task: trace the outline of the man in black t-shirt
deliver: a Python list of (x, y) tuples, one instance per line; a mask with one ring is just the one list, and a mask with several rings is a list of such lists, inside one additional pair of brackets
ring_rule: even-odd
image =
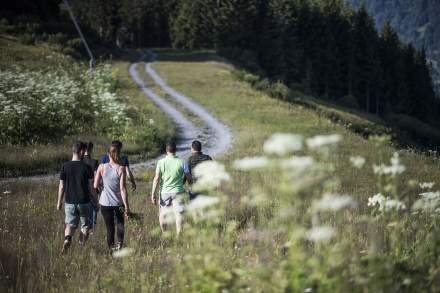
[[(200, 141), (196, 140), (192, 142), (191, 151), (191, 155), (188, 160), (189, 169), (191, 174), (193, 175), (192, 173), (195, 167), (202, 162), (212, 160), (210, 156), (203, 153), (202, 152), (202, 145)], [(190, 189), (189, 194), (189, 198), (190, 200), (195, 199), (198, 194)], [(193, 180), (192, 184), (193, 182), (194, 184), (195, 178), (196, 177), (192, 176)]]
[[(92, 158), (92, 154), (94, 146), (92, 142), (88, 142), (83, 145), (83, 152), (82, 161), (88, 165), (92, 170), (94, 175), (95, 175), (99, 165), (99, 161), (95, 159)], [(95, 206), (92, 201), (92, 227), (90, 228), (94, 229), (96, 225), (97, 221), (97, 214), (99, 210), (99, 206)]]
[(62, 253), (65, 253), (70, 246), (73, 234), (81, 221), (80, 244), (84, 244), (87, 239), (89, 230), (91, 227), (91, 220), (92, 208), (91, 201), (96, 202), (96, 197), (92, 187), (94, 174), (91, 168), (85, 163), (81, 161), (82, 142), (76, 142), (72, 148), (72, 160), (63, 164), (60, 175), (60, 179), (58, 196), (57, 209), (61, 211), (63, 204), (63, 197), (65, 196), (65, 234)]
[(93, 143), (91, 142), (87, 142), (89, 143), (85, 143), (83, 147), (84, 149), (84, 154), (81, 160), (92, 168), (93, 172), (96, 172), (98, 168), (99, 164), (99, 161), (95, 159), (92, 158), (93, 147), (94, 147)]

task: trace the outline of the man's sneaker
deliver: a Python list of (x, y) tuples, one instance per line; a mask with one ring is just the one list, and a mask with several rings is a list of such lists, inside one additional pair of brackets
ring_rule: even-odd
[(67, 251), (69, 248), (71, 244), (71, 241), (67, 239), (65, 240), (64, 241), (63, 246), (61, 251), (61, 255), (63, 255), (67, 253)]
[(120, 242), (118, 242), (114, 249), (116, 251), (120, 250), (122, 247), (122, 243)]
[(80, 232), (79, 239), (79, 243), (80, 245), (84, 245), (88, 238), (88, 234), (89, 236), (88, 232), (84, 233), (81, 230)]

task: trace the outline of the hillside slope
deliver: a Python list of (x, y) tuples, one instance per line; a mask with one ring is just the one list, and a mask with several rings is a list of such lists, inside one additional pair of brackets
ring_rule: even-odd
[[(218, 188), (208, 188), (185, 215), (184, 233), (177, 238), (172, 230), (162, 234), (158, 228), (157, 207), (145, 203), (153, 175), (152, 169), (145, 173), (137, 191), (130, 192), (131, 208), (134, 214), (127, 226), (125, 244), (129, 249), (115, 258), (107, 257), (104, 228), (100, 216), (97, 228), (84, 248), (74, 244), (68, 256), (61, 258), (57, 254), (62, 242), (62, 215), (52, 212), (56, 184), (0, 183), (0, 190), (5, 190), (0, 220), (0, 254), (3, 266), (9, 274), (4, 286), (23, 291), (63, 291), (67, 287), (73, 291), (176, 292), (239, 292), (244, 290), (254, 292), (302, 292), (311, 290), (320, 292), (417, 291), (437, 291), (439, 237), (440, 233), (436, 215), (423, 210), (416, 212), (409, 208), (425, 189), (439, 184), (439, 162), (437, 158), (406, 151), (399, 151), (382, 139), (368, 140), (302, 106), (271, 98), (235, 77), (234, 67), (211, 51), (160, 51), (160, 58), (151, 65), (167, 84), (206, 107), (234, 131), (233, 148), (208, 170), (207, 180), (215, 181)], [(380, 198), (379, 191), (387, 196), (387, 209), (367, 203)], [(270, 139), (274, 133), (289, 133), (301, 136), (281, 136)], [(309, 139), (299, 148), (302, 137)], [(378, 174), (377, 168), (388, 173)]]

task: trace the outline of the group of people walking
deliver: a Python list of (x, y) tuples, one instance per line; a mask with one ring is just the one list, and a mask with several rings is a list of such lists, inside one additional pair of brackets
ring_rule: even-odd
[[(125, 226), (125, 220), (130, 218), (131, 212), (129, 202), (126, 182), (128, 177), (132, 186), (132, 190), (136, 191), (136, 182), (130, 167), (128, 157), (121, 154), (123, 145), (121, 141), (113, 141), (109, 147), (107, 153), (101, 157), (100, 162), (92, 158), (93, 142), (85, 143), (78, 141), (72, 147), (72, 160), (63, 164), (60, 174), (57, 209), (62, 210), (64, 202), (65, 222), (64, 242), (62, 248), (62, 254), (66, 253), (72, 242), (72, 238), (76, 229), (80, 227), (79, 244), (83, 245), (96, 226), (98, 210), (100, 210), (106, 227), (107, 235), (107, 246), (111, 252), (122, 248), (124, 244)], [(155, 205), (159, 204), (159, 221), (162, 232), (167, 228), (164, 219), (166, 208), (173, 208), (176, 224), (176, 231), (180, 234), (182, 227), (182, 215), (184, 207), (185, 181), (191, 186), (193, 181), (192, 172), (196, 165), (207, 160), (211, 160), (211, 157), (202, 153), (202, 145), (198, 140), (192, 142), (191, 155), (187, 162), (176, 155), (176, 145), (173, 141), (166, 144), (166, 156), (157, 162), (155, 174), (152, 185), (151, 198), (151, 203)], [(189, 200), (193, 199), (198, 195), (189, 188)], [(115, 232), (117, 241), (115, 243)]]

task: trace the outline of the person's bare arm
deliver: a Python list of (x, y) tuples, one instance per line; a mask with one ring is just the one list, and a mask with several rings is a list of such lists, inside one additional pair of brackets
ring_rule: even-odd
[(96, 190), (94, 187), (94, 181), (93, 179), (89, 179), (89, 191), (91, 195), (91, 199), (95, 208), (97, 208), (99, 207), (98, 202), (98, 198)]
[(102, 170), (104, 165), (100, 164), (98, 168), (95, 175), (94, 180), (93, 186), (95, 190), (99, 189), (101, 184), (100, 184), (102, 176)]
[(93, 197), (95, 209), (98, 210), (99, 210), (99, 190), (101, 189), (102, 183), (101, 184), (102, 180), (103, 165), (99, 165), (99, 166), (95, 174), (92, 186), (92, 193)]
[(129, 166), (127, 166), (126, 169), (127, 176), (128, 176), (132, 186), (132, 190), (135, 191), (137, 187), (136, 184), (134, 176)]
[(126, 167), (122, 167), (121, 173), (120, 176), (120, 187), (121, 195), (125, 209), (125, 213), (127, 217), (129, 216), (130, 212), (130, 210), (128, 198), (126, 186)]
[(57, 209), (60, 210), (62, 209), (64, 194), (64, 181), (62, 180), (59, 181), (58, 198), (57, 205)]
[(157, 188), (160, 182), (161, 177), (159, 173), (156, 173), (154, 179), (153, 179), (151, 195), (151, 201), (153, 205), (156, 205), (157, 201), (156, 194)]

